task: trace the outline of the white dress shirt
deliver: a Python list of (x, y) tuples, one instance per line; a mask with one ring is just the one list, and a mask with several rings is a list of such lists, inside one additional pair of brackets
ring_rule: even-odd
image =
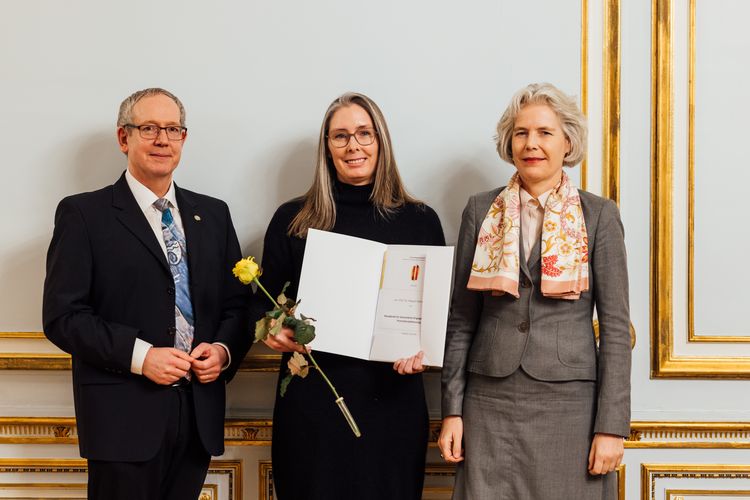
[(536, 199), (524, 189), (520, 187), (521, 219), (521, 227), (525, 259), (528, 262), (532, 249), (541, 235), (546, 202), (553, 189), (551, 189), (543, 193)]
[[(125, 176), (128, 185), (138, 205), (142, 211), (158, 242), (166, 258), (167, 252), (161, 226), (162, 213), (153, 205), (159, 198), (148, 188), (141, 183), (127, 170)], [(137, 337), (136, 339), (131, 360), (131, 372), (141, 375), (143, 365), (147, 352), (153, 345)], [(175, 194), (173, 181), (163, 198), (168, 200), (174, 222), (183, 235), (185, 234), (180, 213)], [(217, 341), (217, 344), (223, 347), (227, 355), (227, 362), (222, 369), (226, 369), (231, 362), (231, 355), (227, 346)]]

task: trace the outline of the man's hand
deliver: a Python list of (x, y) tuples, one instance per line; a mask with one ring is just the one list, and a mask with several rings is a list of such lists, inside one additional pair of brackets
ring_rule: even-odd
[(464, 460), (464, 456), (462, 443), (463, 437), (463, 421), (461, 416), (454, 415), (445, 417), (442, 423), (440, 435), (438, 439), (438, 446), (441, 452), (441, 456), (446, 462), (453, 463), (457, 463)]
[(588, 465), (588, 474), (595, 475), (605, 474), (614, 470), (620, 465), (624, 452), (624, 448), (623, 437), (608, 434), (596, 433), (593, 439), (589, 456)]
[(223, 347), (219, 345), (204, 342), (200, 344), (191, 352), (193, 373), (201, 383), (209, 383), (215, 381), (219, 376), (228, 359), (227, 353)]
[(142, 374), (154, 382), (161, 385), (171, 385), (181, 378), (185, 376), (190, 369), (193, 359), (186, 353), (178, 349), (167, 347), (159, 348), (155, 347), (151, 347), (146, 354), (142, 368)]
[(424, 355), (423, 351), (420, 351), (419, 353), (411, 357), (398, 359), (393, 365), (393, 369), (402, 375), (420, 373), (424, 371), (426, 367), (421, 363)]

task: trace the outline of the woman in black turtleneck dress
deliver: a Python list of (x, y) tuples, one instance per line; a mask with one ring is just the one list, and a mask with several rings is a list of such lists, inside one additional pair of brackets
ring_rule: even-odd
[[(356, 438), (343, 418), (322, 378), (315, 372), (303, 380), (293, 379), (284, 398), (277, 395), (274, 412), (272, 453), (275, 493), (280, 500), (365, 500), (369, 499), (412, 500), (421, 498), (429, 423), (421, 373), (424, 369), (420, 353), (392, 364), (375, 362), (321, 352), (314, 355), (345, 399), (362, 432), (362, 437)], [(271, 293), (278, 293), (286, 281), (292, 282), (286, 296), (296, 298), (308, 229), (315, 228), (391, 244), (445, 245), (440, 220), (432, 209), (408, 195), (399, 176), (386, 123), (377, 105), (365, 95), (350, 93), (337, 98), (326, 112), (320, 135), (317, 166), (312, 188), (302, 197), (283, 204), (275, 213), (266, 232), (263, 255), (263, 283)], [(282, 333), (265, 341), (271, 348), (283, 352), (279, 381), (285, 374), (290, 351), (302, 349), (291, 341), (293, 331), (285, 329)], [(268, 307), (259, 293), (253, 307), (257, 319)]]

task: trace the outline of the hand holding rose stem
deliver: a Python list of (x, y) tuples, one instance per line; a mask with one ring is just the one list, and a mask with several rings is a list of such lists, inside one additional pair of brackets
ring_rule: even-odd
[[(270, 311), (256, 323), (255, 342), (263, 340), (269, 335), (275, 335), (280, 332), (282, 326), (292, 329), (295, 333), (293, 339), (296, 343), (305, 346), (315, 338), (315, 327), (311, 324), (313, 320), (302, 315), (300, 320), (295, 317), (295, 309), (299, 303), (287, 298), (284, 293), (289, 283), (286, 283), (277, 300), (273, 298), (258, 279), (262, 272), (252, 256), (237, 262), (232, 272), (242, 283), (247, 285), (254, 281), (258, 287), (274, 305), (274, 309)], [(331, 390), (335, 397), (335, 401), (356, 437), (361, 437), (361, 433), (343, 398), (339, 395), (331, 381), (320, 367), (308, 348), (305, 353)], [(297, 375), (305, 379), (310, 369), (305, 357), (296, 351), (288, 363), (290, 372), (282, 381), (280, 385), (280, 393), (283, 397), (292, 378)]]

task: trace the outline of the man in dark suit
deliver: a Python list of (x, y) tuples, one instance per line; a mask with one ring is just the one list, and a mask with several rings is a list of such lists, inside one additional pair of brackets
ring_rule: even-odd
[(43, 310), (44, 331), (51, 342), (72, 355), (74, 397), (81, 455), (89, 460), (89, 499), (197, 499), (212, 455), (222, 455), (226, 381), (230, 380), (250, 345), (247, 311), (247, 290), (231, 274), (232, 265), (242, 256), (226, 203), (177, 187), (172, 180), (187, 133), (184, 108), (178, 98), (163, 89), (146, 89), (130, 96), (121, 104), (117, 126), (118, 143), (128, 159), (127, 170), (115, 184), (93, 192), (66, 197), (58, 206), (51, 245), (48, 251)]

